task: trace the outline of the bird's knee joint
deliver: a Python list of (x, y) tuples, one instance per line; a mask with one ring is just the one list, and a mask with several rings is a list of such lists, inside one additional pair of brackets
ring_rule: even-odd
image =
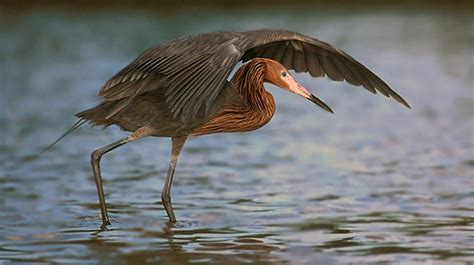
[(163, 203), (169, 203), (171, 202), (171, 198), (169, 194), (162, 194), (161, 199)]
[(103, 154), (98, 150), (95, 151), (91, 153), (91, 157), (92, 161), (100, 161), (101, 158)]

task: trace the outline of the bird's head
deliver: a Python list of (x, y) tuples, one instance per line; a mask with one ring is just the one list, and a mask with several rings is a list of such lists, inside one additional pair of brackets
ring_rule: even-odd
[(329, 112), (334, 113), (323, 101), (316, 97), (312, 94), (294, 79), (287, 69), (283, 65), (276, 61), (268, 59), (264, 59), (266, 67), (265, 81), (273, 84), (279, 87), (301, 96), (307, 99), (316, 104), (325, 110)]

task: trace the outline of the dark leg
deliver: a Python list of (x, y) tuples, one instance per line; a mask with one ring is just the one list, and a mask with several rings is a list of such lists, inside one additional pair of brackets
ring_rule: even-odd
[(100, 161), (102, 156), (108, 152), (113, 150), (131, 141), (129, 136), (118, 141), (106, 146), (96, 150), (91, 154), (91, 161), (96, 183), (99, 199), (102, 219), (102, 223), (101, 228), (104, 230), (110, 223), (106, 206), (104, 193), (101, 175), (100, 170)]
[(111, 144), (96, 150), (91, 154), (91, 161), (96, 183), (99, 198), (102, 220), (101, 229), (105, 230), (106, 226), (110, 224), (105, 199), (101, 175), (100, 170), (100, 161), (103, 155), (125, 144), (149, 135), (149, 130), (144, 127), (139, 129), (129, 136)]
[(177, 162), (180, 152), (188, 136), (181, 136), (179, 137), (172, 137), (172, 147), (171, 158), (167, 175), (161, 197), (163, 205), (167, 213), (170, 222), (176, 222), (176, 219), (173, 210), (171, 202), (171, 195), (170, 197), (172, 181)]

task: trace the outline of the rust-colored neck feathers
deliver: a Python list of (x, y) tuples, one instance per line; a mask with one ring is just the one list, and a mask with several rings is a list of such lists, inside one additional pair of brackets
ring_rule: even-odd
[(255, 130), (261, 127), (270, 121), (275, 111), (275, 103), (272, 95), (265, 90), (263, 83), (268, 80), (268, 65), (271, 60), (258, 58), (253, 60), (239, 68), (232, 78), (231, 82), (237, 91), (241, 99), (225, 105), (223, 109), (218, 115), (196, 130), (191, 134), (195, 135), (199, 135), (222, 132), (242, 132)]
[[(266, 62), (262, 59), (255, 59), (244, 65), (235, 73), (231, 81), (241, 96), (242, 100), (252, 108), (263, 111), (268, 110), (268, 106), (273, 102), (273, 98), (264, 88), (263, 84), (266, 78), (267, 74)], [(268, 100), (271, 99), (271, 102)]]

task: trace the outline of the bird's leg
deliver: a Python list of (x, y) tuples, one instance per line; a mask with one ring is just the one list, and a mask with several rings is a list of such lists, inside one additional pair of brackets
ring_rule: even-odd
[(147, 130), (139, 129), (129, 136), (113, 143), (96, 150), (91, 154), (91, 162), (94, 175), (96, 183), (98, 193), (101, 212), (102, 222), (101, 229), (105, 231), (106, 226), (110, 224), (105, 199), (101, 174), (100, 171), (100, 161), (103, 155), (125, 144), (130, 142), (141, 138), (148, 135)]
[(98, 193), (101, 212), (102, 219), (102, 223), (101, 228), (104, 230), (110, 223), (106, 206), (104, 193), (102, 179), (100, 171), (100, 161), (102, 156), (108, 152), (113, 150), (126, 143), (130, 142), (129, 136), (120, 140), (108, 145), (94, 151), (91, 155), (91, 162), (96, 184)]
[(173, 210), (171, 202), (170, 190), (171, 190), (172, 181), (178, 158), (184, 144), (188, 136), (180, 136), (178, 137), (172, 137), (172, 145), (171, 158), (167, 175), (166, 177), (164, 186), (161, 197), (163, 205), (167, 213), (170, 222), (176, 222), (176, 219)]

